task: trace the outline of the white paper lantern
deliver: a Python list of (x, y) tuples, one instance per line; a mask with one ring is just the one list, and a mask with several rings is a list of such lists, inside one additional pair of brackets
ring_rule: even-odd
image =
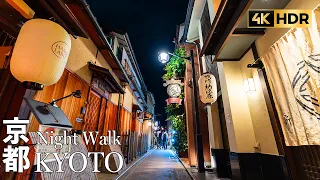
[(69, 35), (66, 30), (56, 23), (52, 21), (43, 19), (33, 19), (26, 22), (21, 29), (16, 42), (14, 48), (10, 64), (10, 70), (15, 78), (22, 82), (31, 82), (40, 84), (47, 86), (54, 84), (60, 79), (66, 65), (71, 48), (71, 40)]
[(208, 104), (214, 103), (217, 99), (217, 91), (216, 78), (211, 74), (204, 74), (199, 78), (198, 82), (199, 86), (199, 91), (200, 99), (203, 103)]

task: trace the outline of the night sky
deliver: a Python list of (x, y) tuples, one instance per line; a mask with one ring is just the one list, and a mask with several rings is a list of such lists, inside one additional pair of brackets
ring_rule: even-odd
[(176, 30), (176, 26), (184, 22), (187, 10), (188, 0), (163, 0), (159, 1), (151, 0), (87, 0), (90, 7), (104, 31), (117, 30), (128, 33), (137, 60), (147, 88), (154, 94), (156, 103), (155, 112), (163, 115), (157, 118), (157, 120), (161, 120), (163, 126), (165, 118), (165, 113), (164, 108), (166, 104), (165, 100), (167, 97), (166, 90), (163, 86), (163, 82), (161, 78), (164, 73), (163, 69), (164, 65), (157, 60), (157, 55), (159, 51), (168, 51), (172, 52), (174, 49), (173, 39), (175, 36)]

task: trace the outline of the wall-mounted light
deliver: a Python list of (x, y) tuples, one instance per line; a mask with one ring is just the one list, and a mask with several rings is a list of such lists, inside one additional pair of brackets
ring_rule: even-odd
[(167, 63), (168, 62), (170, 58), (168, 53), (162, 52), (160, 54), (159, 52), (158, 59), (161, 63)]
[(78, 98), (81, 98), (82, 96), (82, 92), (79, 90), (77, 90), (68, 95), (63, 97), (56, 100), (52, 99), (54, 100), (48, 104), (52, 104), (50, 105), (57, 107), (57, 104), (56, 103), (61, 100), (62, 100), (71, 96)]
[(149, 128), (150, 127), (151, 127), (152, 124), (150, 120), (148, 123)]
[(249, 78), (245, 80), (244, 81), (244, 89), (245, 93), (247, 93), (251, 91), (255, 91), (256, 90), (254, 82), (254, 79), (253, 78)]

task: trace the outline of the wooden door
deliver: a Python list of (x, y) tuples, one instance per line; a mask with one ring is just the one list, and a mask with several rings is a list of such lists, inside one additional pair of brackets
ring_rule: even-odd
[[(34, 99), (38, 101), (45, 102), (50, 102), (54, 99), (57, 99), (66, 96), (70, 94), (76, 90), (81, 90), (82, 94), (81, 98), (70, 97), (57, 102), (57, 106), (61, 108), (72, 124), (74, 129), (79, 130), (81, 129), (82, 123), (80, 122), (76, 122), (76, 117), (81, 119), (85, 116), (81, 112), (81, 107), (85, 107), (85, 102), (87, 99), (89, 89), (89, 85), (75, 75), (66, 70), (65, 70), (63, 74), (59, 80), (56, 84), (50, 86), (46, 86), (43, 90), (36, 92)], [(34, 132), (38, 131), (39, 124), (35, 117), (31, 116), (30, 126), (29, 124), (28, 132)]]
[[(101, 101), (101, 106), (99, 116), (98, 127), (97, 131), (99, 132), (98, 139), (99, 139), (101, 135), (107, 135), (106, 133), (108, 132), (104, 132), (104, 128), (107, 124), (106, 123), (106, 114), (107, 104), (107, 100), (104, 98), (102, 98)], [(101, 143), (97, 143), (95, 146), (95, 150), (96, 152), (100, 152), (101, 145), (99, 144)]]
[(127, 132), (128, 134), (131, 126), (132, 118), (132, 117), (131, 113), (126, 109), (123, 107), (121, 107), (120, 114), (120, 131), (119, 133), (123, 135), (127, 134)]
[(105, 116), (105, 120), (104, 131), (102, 132), (106, 133), (108, 129), (109, 130), (116, 130), (117, 116), (118, 106), (114, 104), (110, 101), (108, 101), (107, 104)]
[[(101, 135), (107, 136), (108, 134), (108, 130), (116, 130), (116, 125), (117, 111), (118, 109), (116, 105), (101, 96), (93, 91), (90, 91), (90, 93), (88, 101), (89, 102), (83, 127), (83, 131), (91, 131), (93, 132), (98, 131), (99, 133), (97, 136), (98, 141)], [(96, 142), (97, 143), (94, 146), (91, 142), (87, 147), (89, 152), (99, 152), (101, 151), (101, 147), (99, 143)]]
[(296, 169), (298, 169), (298, 177), (299, 179), (312, 180), (319, 180), (320, 178), (320, 146), (318, 145), (311, 145), (307, 146), (298, 146), (292, 147), (294, 146), (288, 147), (289, 146), (285, 147), (291, 149), (293, 153), (292, 154), (294, 161), (295, 161)]
[[(88, 107), (86, 111), (86, 116), (84, 121), (83, 130), (83, 131), (90, 132), (94, 132), (98, 130), (98, 126), (100, 110), (101, 106), (101, 96), (96, 93), (92, 91), (90, 91), (90, 93), (88, 103)], [(87, 146), (88, 150), (88, 152), (93, 152), (95, 148), (91, 141)], [(89, 133), (87, 133), (87, 136), (89, 136)]]

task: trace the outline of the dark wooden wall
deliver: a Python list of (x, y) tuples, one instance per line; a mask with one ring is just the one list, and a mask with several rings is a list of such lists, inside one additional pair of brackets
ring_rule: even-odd
[[(6, 119), (13, 119), (13, 118), (18, 116), (23, 99), (23, 97), (26, 93), (26, 90), (19, 81), (16, 80), (11, 74), (9, 67), (5, 67), (7, 68), (1, 70), (0, 73), (0, 131), (0, 153), (2, 156), (3, 152), (3, 151), (6, 146), (6, 144), (1, 140), (4, 139), (7, 135), (6, 126), (3, 125), (3, 120)], [(0, 162), (0, 177), (7, 179), (14, 174), (11, 173), (4, 173), (4, 166), (2, 160)], [(20, 113), (24, 116), (19, 116), (20, 119), (26, 119), (29, 117), (23, 114), (25, 113)], [(29, 92), (27, 95), (32, 97), (33, 95), (34, 94)]]

